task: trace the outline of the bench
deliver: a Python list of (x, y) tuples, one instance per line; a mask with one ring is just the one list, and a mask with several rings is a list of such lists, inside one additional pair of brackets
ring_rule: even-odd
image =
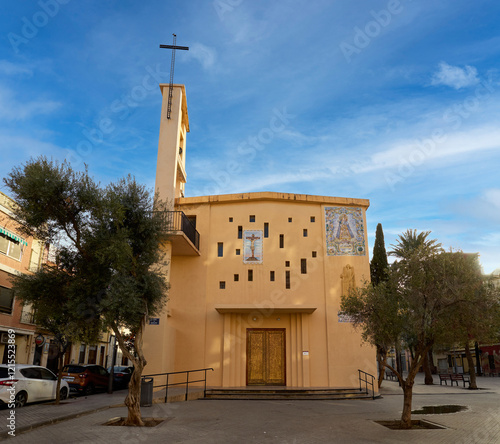
[(453, 382), (456, 382), (458, 388), (458, 382), (461, 381), (463, 382), (463, 386), (465, 387), (465, 383), (469, 383), (468, 384), (470, 388), (470, 380), (469, 376), (461, 374), (453, 374), (449, 375), (451, 378), (451, 385), (453, 385)]
[(395, 380), (397, 380), (398, 379), (396, 374), (394, 372), (390, 371), (386, 371), (385, 374), (386, 379)]
[[(443, 381), (445, 382), (445, 385), (447, 385), (447, 381), (449, 380), (452, 386), (453, 384), (453, 380), (452, 382), (451, 375), (449, 374), (439, 374), (440, 384), (441, 386)], [(458, 386), (458, 381), (457, 384)]]

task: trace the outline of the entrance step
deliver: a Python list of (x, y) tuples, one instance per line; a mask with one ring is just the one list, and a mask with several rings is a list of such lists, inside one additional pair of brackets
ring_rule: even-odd
[(352, 388), (344, 388), (332, 389), (328, 388), (316, 389), (288, 388), (279, 388), (250, 387), (246, 388), (229, 388), (207, 389), (205, 399), (218, 400), (332, 400), (355, 399), (372, 399), (372, 394)]

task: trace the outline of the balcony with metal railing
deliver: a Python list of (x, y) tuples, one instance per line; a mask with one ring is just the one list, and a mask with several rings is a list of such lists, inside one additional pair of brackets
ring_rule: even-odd
[(172, 243), (172, 255), (177, 256), (196, 255), (200, 255), (199, 248), (200, 236), (194, 225), (182, 211), (167, 211), (163, 213), (165, 231)]
[(20, 317), (20, 322), (26, 324), (34, 324), (34, 312), (30, 311), (25, 311), (23, 310)]

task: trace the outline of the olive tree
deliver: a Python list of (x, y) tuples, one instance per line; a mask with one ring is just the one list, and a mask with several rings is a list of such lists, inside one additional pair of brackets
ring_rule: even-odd
[(476, 287), (477, 281), (473, 274), (466, 272), (467, 263), (463, 262), (460, 255), (429, 250), (424, 247), (416, 247), (413, 252), (390, 266), (388, 270), (388, 280), (383, 284), (375, 287), (370, 284), (355, 290), (342, 298), (341, 309), (354, 318), (355, 326), (361, 328), (365, 339), (375, 345), (378, 341), (391, 339), (413, 351), (413, 358), (410, 362), (406, 378), (401, 370), (386, 363), (384, 365), (395, 373), (403, 390), (404, 400), (401, 424), (402, 428), (411, 428), (412, 391), (416, 375), (431, 347), (435, 344), (446, 342), (457, 328), (461, 316), (465, 316), (471, 305), (480, 294), (471, 290)]
[[(32, 299), (35, 311), (52, 300), (56, 291), (62, 292), (70, 314), (69, 322), (76, 320), (77, 327), (83, 323), (88, 331), (94, 332), (112, 329), (125, 356), (131, 360), (135, 369), (129, 385), (129, 391), (125, 401), (129, 411), (125, 425), (143, 425), (140, 413), (140, 380), (146, 361), (143, 351), (143, 333), (148, 316), (156, 315), (165, 303), (168, 288), (160, 267), (162, 259), (161, 246), (164, 232), (162, 212), (165, 207), (143, 186), (139, 184), (130, 176), (104, 187), (96, 183), (86, 172), (75, 172), (67, 162), (59, 164), (42, 156), (14, 169), (4, 180), (18, 204), (13, 214), (26, 233), (57, 245), (57, 266), (54, 270), (42, 269), (31, 279), (34, 283), (46, 273), (56, 272), (65, 276), (66, 284), (62, 287), (48, 280), (38, 299)], [(125, 332), (134, 334), (134, 348), (130, 351), (125, 345)], [(23, 294), (34, 293), (35, 283), (30, 290), (30, 280), (23, 282)]]

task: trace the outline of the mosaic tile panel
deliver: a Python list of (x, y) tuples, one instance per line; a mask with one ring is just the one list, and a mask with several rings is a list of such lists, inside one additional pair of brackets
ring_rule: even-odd
[(262, 230), (243, 230), (243, 263), (248, 264), (263, 264), (263, 234)]
[(327, 256), (341, 256), (345, 255), (354, 256), (364, 256), (366, 254), (363, 219), (363, 212), (361, 208), (355, 207), (325, 207), (326, 235)]

